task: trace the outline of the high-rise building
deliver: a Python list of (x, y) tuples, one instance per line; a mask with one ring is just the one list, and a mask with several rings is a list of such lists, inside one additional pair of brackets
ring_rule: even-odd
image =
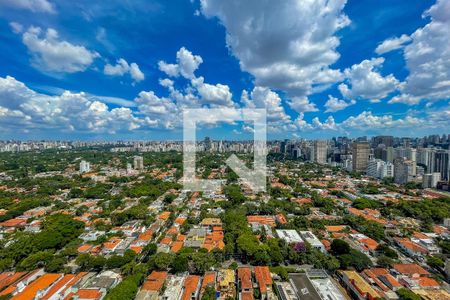
[(359, 142), (354, 142), (352, 145), (353, 164), (353, 171), (358, 172), (366, 172), (368, 164), (370, 152), (370, 147), (368, 142), (366, 141), (357, 141)]
[(313, 161), (318, 163), (321, 164), (325, 164), (327, 161), (327, 141), (321, 140), (315, 140), (313, 144), (313, 150), (314, 154), (313, 157)]
[(394, 144), (394, 140), (393, 136), (377, 136), (373, 138), (373, 147), (377, 147), (378, 145), (382, 144), (386, 147), (392, 147)]
[(134, 169), (139, 170), (143, 170), (144, 168), (144, 161), (142, 156), (134, 156), (133, 163)]
[(287, 152), (287, 148), (289, 140), (287, 139), (285, 139), (285, 140), (281, 142), (280, 147), (280, 149), (281, 153), (285, 154)]
[(398, 184), (404, 184), (413, 180), (414, 176), (415, 163), (414, 162), (401, 157), (394, 159), (394, 182)]
[(211, 141), (212, 140), (208, 137), (205, 137), (204, 142), (204, 150), (207, 152), (211, 151), (212, 146)]
[(382, 160), (387, 162), (391, 162), (392, 163), (394, 159), (394, 148), (392, 147), (386, 147), (386, 149), (383, 149), (382, 152)]
[(90, 172), (90, 163), (86, 161), (82, 160), (80, 163), (79, 167), (80, 173), (85, 173)]
[(394, 166), (393, 164), (389, 162), (385, 162), (379, 159), (374, 159), (369, 161), (367, 171), (367, 175), (373, 177), (383, 179), (381, 178), (389, 177), (393, 177), (394, 175)]
[(440, 172), (441, 176), (442, 179), (445, 180), (449, 181), (450, 179), (450, 150), (437, 150), (435, 154), (435, 161), (434, 172)]
[(435, 149), (429, 148), (418, 148), (417, 153), (417, 163), (425, 166), (426, 168), (426, 173), (431, 173), (434, 171), (435, 155)]
[(132, 164), (131, 163), (127, 163), (126, 168), (127, 175), (128, 174), (134, 173), (133, 172)]
[(299, 147), (295, 147), (292, 152), (292, 156), (295, 158), (297, 158), (301, 157), (302, 153), (301, 149)]
[(438, 172), (433, 172), (435, 173), (424, 174), (423, 177), (423, 188), (436, 188), (437, 184), (440, 180), (441, 178), (441, 174)]

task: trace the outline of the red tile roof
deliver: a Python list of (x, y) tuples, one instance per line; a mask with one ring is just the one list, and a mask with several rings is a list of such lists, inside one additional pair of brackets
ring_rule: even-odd
[(393, 267), (396, 270), (400, 273), (402, 274), (411, 276), (415, 274), (419, 274), (421, 276), (428, 276), (431, 274), (430, 273), (420, 266), (416, 264), (394, 264)]
[(63, 277), (55, 284), (51, 287), (43, 297), (41, 300), (47, 300), (59, 291), (75, 277), (75, 275), (73, 274), (68, 274)]
[(15, 227), (24, 226), (27, 222), (27, 220), (26, 219), (14, 218), (16, 219), (11, 219), (0, 223), (0, 227)]
[(163, 272), (153, 271), (147, 278), (143, 285), (141, 289), (143, 290), (150, 291), (154, 291), (159, 292), (163, 286), (168, 274), (167, 272), (161, 271)]
[(199, 276), (193, 275), (188, 275), (184, 283), (184, 292), (182, 296), (181, 300), (190, 300), (192, 296), (197, 290), (199, 284), (200, 278)]
[(266, 293), (267, 291), (267, 286), (271, 286), (272, 284), (272, 278), (268, 266), (258, 266), (256, 267), (255, 268), (255, 274), (256, 280), (258, 283), (261, 293)]
[(238, 278), (240, 282), (241, 289), (252, 289), (253, 285), (252, 287), (251, 269), (247, 267), (242, 267), (238, 268)]
[(206, 272), (203, 278), (201, 289), (202, 294), (207, 286), (211, 286), (214, 288), (215, 288), (216, 276), (216, 272)]
[(34, 298), (39, 290), (42, 290), (47, 288), (59, 279), (62, 275), (63, 274), (44, 274), (30, 284), (21, 292), (12, 297), (11, 300), (25, 300), (34, 299)]
[(8, 286), (12, 284), (21, 278), (27, 273), (25, 272), (5, 272), (0, 274), (0, 290), (1, 290)]
[(75, 299), (100, 299), (103, 295), (99, 289), (79, 289), (74, 296), (78, 297)]

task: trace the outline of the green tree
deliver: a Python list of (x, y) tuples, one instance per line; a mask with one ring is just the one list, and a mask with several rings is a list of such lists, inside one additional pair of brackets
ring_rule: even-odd
[(351, 248), (350, 247), (348, 243), (343, 240), (338, 239), (334, 239), (331, 244), (331, 252), (335, 255), (340, 255), (347, 254), (349, 253)]
[(389, 257), (385, 256), (386, 255), (382, 255), (377, 258), (377, 263), (380, 267), (387, 268), (391, 267), (395, 262), (394, 261), (394, 260)]
[(137, 273), (139, 274), (132, 275), (126, 278), (115, 287), (108, 291), (107, 295), (105, 296), (105, 300), (117, 300), (130, 299), (134, 299), (140, 285), (144, 277), (144, 274)]
[(352, 248), (350, 252), (351, 253), (338, 256), (338, 258), (340, 262), (341, 267), (346, 268), (350, 267), (350, 266), (355, 268), (356, 270), (361, 271), (373, 265), (372, 264), (372, 263), (368, 256), (359, 251), (353, 249)]
[(410, 290), (405, 288), (402, 288), (397, 291), (397, 295), (398, 294), (400, 300), (421, 300), (421, 297), (418, 295), (414, 293)]
[(216, 300), (216, 293), (214, 288), (210, 286), (207, 286), (201, 297), (201, 300)]
[(445, 264), (443, 260), (440, 258), (436, 256), (428, 256), (426, 259), (427, 264), (430, 266), (430, 267), (439, 269), (444, 267)]
[(379, 244), (376, 249), (378, 252), (392, 259), (397, 259), (398, 257), (398, 256), (397, 252), (388, 246), (389, 245), (383, 244)]
[(171, 265), (172, 271), (172, 272), (177, 273), (185, 272), (188, 271), (188, 266), (189, 268), (188, 262), (188, 258), (186, 254), (182, 254), (178, 253), (173, 260)]
[(149, 261), (149, 266), (153, 269), (154, 269), (162, 271), (164, 270), (168, 270), (168, 267), (172, 264), (173, 256), (172, 254), (160, 252), (152, 256)]

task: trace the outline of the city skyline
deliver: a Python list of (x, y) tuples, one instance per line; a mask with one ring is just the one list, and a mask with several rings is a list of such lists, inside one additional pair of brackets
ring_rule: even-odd
[[(70, 4), (63, 1), (0, 1), (1, 57), (4, 63), (0, 71), (0, 139), (37, 140), (182, 140), (182, 109), (188, 107), (213, 107), (266, 108), (268, 117), (268, 140), (304, 138), (315, 139), (343, 136), (355, 137), (362, 136), (390, 135), (410, 137), (444, 133), (450, 124), (449, 92), (450, 72), (448, 50), (450, 4), (444, 1), (391, 1), (381, 6), (372, 1), (306, 1), (300, 5), (288, 0), (284, 3), (230, 1), (225, 4), (218, 1), (146, 1)], [(253, 137), (250, 124), (236, 123), (203, 127), (198, 136), (234, 140), (248, 140)]]

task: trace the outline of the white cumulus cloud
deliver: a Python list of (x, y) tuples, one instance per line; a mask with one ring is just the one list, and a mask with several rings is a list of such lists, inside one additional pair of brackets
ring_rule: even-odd
[(136, 82), (137, 82), (141, 81), (145, 79), (145, 77), (144, 73), (140, 70), (139, 66), (135, 63), (128, 64), (128, 63), (125, 59), (121, 58), (119, 59), (118, 59), (115, 65), (107, 64), (105, 65), (104, 70), (104, 74), (112, 76), (122, 76), (125, 74), (129, 73), (132, 79)]
[(380, 55), (387, 53), (391, 51), (403, 48), (405, 44), (411, 41), (411, 39), (408, 35), (404, 34), (399, 37), (396, 37), (384, 40), (380, 45), (379, 44), (375, 50), (375, 52)]
[(400, 82), (395, 78), (393, 74), (390, 74), (386, 76), (381, 75), (380, 70), (385, 58), (379, 57), (363, 61), (359, 64), (354, 65), (344, 71), (347, 84), (343, 83), (339, 85), (339, 89), (343, 96), (350, 99), (355, 99), (360, 98), (369, 100), (372, 102), (378, 102), (399, 88)]
[(290, 98), (297, 97), (298, 99), (292, 101), (293, 108), (302, 111), (310, 111), (315, 109), (313, 105), (305, 103), (305, 97), (313, 92), (313, 86), (328, 85), (342, 79), (341, 71), (332, 69), (329, 66), (336, 62), (340, 56), (336, 49), (339, 45), (339, 39), (336, 35), (337, 31), (348, 25), (350, 21), (343, 11), (346, 0), (329, 1), (325, 0), (303, 0), (269, 1), (249, 0), (245, 1), (235, 0), (224, 1), (218, 0), (201, 0), (201, 8), (202, 14), (208, 17), (217, 17), (226, 29), (226, 41), (233, 54), (239, 59), (241, 69), (250, 73), (255, 77), (255, 85), (285, 91)]
[(84, 46), (76, 45), (60, 39), (56, 30), (51, 28), (47, 29), (44, 33), (40, 27), (31, 27), (23, 33), (22, 40), (32, 56), (32, 62), (34, 66), (43, 71), (50, 72), (71, 73), (84, 71), (93, 63), (94, 59), (100, 56), (97, 52), (88, 50)]
[(91, 96), (84, 93), (75, 93), (66, 91), (59, 95), (53, 96), (38, 93), (30, 89), (23, 83), (10, 76), (4, 78), (0, 77), (0, 125), (6, 130), (14, 130), (18, 125), (23, 130), (56, 130), (65, 132), (72, 131), (90, 133), (114, 133), (120, 131), (129, 131), (141, 127), (142, 121), (133, 115), (131, 109), (123, 107), (109, 109), (105, 103), (95, 100)]
[(424, 13), (424, 17), (430, 17), (431, 21), (423, 27), (416, 30), (411, 36), (412, 42), (404, 48), (404, 55), (406, 62), (406, 66), (409, 72), (403, 87), (401, 96), (392, 100), (393, 103), (400, 102), (408, 104), (416, 104), (422, 100), (435, 101), (450, 99), (450, 11), (450, 1), (444, 0), (438, 0), (431, 8)]
[(324, 106), (325, 106), (326, 110), (325, 112), (336, 112), (344, 109), (356, 103), (354, 100), (352, 100), (348, 102), (347, 101), (336, 98), (330, 95), (328, 95), (328, 99)]
[(177, 64), (172, 64), (161, 61), (158, 63), (159, 69), (168, 75), (172, 77), (176, 77), (180, 75), (186, 78), (191, 79), (195, 77), (194, 72), (198, 69), (199, 65), (203, 62), (202, 57), (198, 55), (194, 55), (188, 50), (184, 47), (179, 49), (176, 55)]

